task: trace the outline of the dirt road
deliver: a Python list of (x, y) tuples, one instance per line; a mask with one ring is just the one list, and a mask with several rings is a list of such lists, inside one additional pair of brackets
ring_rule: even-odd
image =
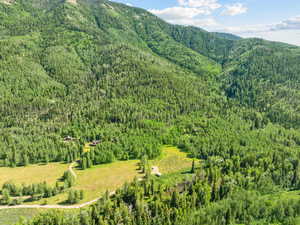
[[(50, 209), (75, 209), (82, 208), (86, 206), (90, 205), (97, 202), (102, 197), (83, 203), (79, 205), (24, 205), (6, 206), (0, 206), (0, 210), (5, 209), (12, 209), (27, 208)], [(70, 164), (68, 169), (72, 174), (76, 179), (77, 177), (77, 175), (73, 169), (75, 167), (76, 163), (77, 162), (74, 162)], [(115, 194), (115, 192), (110, 192), (109, 195), (111, 196)]]
[(72, 175), (76, 178), (77, 178), (77, 175), (73, 169), (75, 167), (76, 163), (77, 162), (72, 162), (69, 166), (69, 168), (68, 168)]
[[(82, 208), (97, 202), (97, 201), (101, 199), (101, 197), (78, 205), (25, 205), (7, 206), (0, 206), (0, 210), (5, 209), (13, 209), (26, 208), (30, 208), (47, 209), (77, 209)], [(109, 195), (111, 196), (115, 194), (114, 190), (113, 192), (110, 192)]]

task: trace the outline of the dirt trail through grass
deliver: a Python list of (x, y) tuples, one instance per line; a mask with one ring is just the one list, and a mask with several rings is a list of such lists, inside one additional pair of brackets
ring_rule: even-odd
[(7, 206), (0, 206), (0, 210), (7, 209), (21, 209), (19, 208), (27, 209), (31, 208), (42, 209), (76, 209), (81, 208), (94, 203), (98, 201), (99, 199), (100, 198), (84, 203), (80, 205), (73, 205), (69, 206), (61, 205), (25, 205)]
[(163, 175), (159, 172), (159, 168), (156, 166), (152, 166), (152, 169), (151, 174), (153, 175), (160, 176)]
[[(30, 208), (43, 209), (79, 209), (97, 202), (97, 201), (101, 199), (101, 197), (90, 201), (83, 203), (79, 205), (72, 205), (68, 206), (64, 205), (25, 205), (7, 206), (0, 206), (0, 210), (7, 209), (17, 209), (21, 208), (26, 209)], [(110, 196), (115, 194), (115, 192), (112, 192), (109, 194)]]
[(72, 162), (69, 166), (68, 170), (69, 170), (72, 175), (76, 178), (77, 178), (77, 175), (73, 169), (75, 167), (76, 163), (77, 162)]
[[(78, 170), (75, 168), (77, 162), (73, 162), (67, 167), (68, 169), (76, 179), (77, 184), (73, 187), (78, 190), (83, 190), (85, 193), (85, 200), (88, 202), (82, 202), (81, 204), (73, 205), (60, 205), (59, 202), (63, 202), (66, 197), (66, 193), (47, 199), (50, 205), (44, 205), (40, 202), (26, 205), (6, 206), (0, 206), (0, 210), (5, 209), (72, 209), (78, 209), (92, 204), (98, 201), (105, 191), (109, 190), (111, 195), (113, 195), (115, 190), (123, 185), (123, 183), (133, 180), (136, 177), (141, 178), (143, 175), (139, 173), (137, 166), (139, 162), (138, 160), (130, 160), (128, 161), (118, 161), (108, 164), (98, 165), (86, 170)], [(192, 159), (187, 158), (187, 154), (172, 146), (164, 146), (162, 155), (160, 158), (150, 161), (153, 169), (153, 174), (168, 174), (191, 166)], [(86, 150), (88, 150), (86, 145)]]

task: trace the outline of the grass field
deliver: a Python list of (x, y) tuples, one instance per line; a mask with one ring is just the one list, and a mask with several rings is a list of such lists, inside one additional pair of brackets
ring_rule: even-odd
[(9, 225), (17, 223), (22, 218), (26, 220), (27, 219), (29, 219), (43, 211), (44, 210), (38, 209), (9, 209), (5, 210), (0, 210), (0, 225)]
[[(113, 191), (120, 187), (126, 182), (130, 182), (136, 177), (143, 177), (138, 168), (139, 160), (132, 160), (128, 161), (118, 161), (108, 164), (98, 165), (86, 170), (74, 169), (74, 170), (77, 175), (76, 184), (73, 189), (84, 190), (85, 196), (81, 203), (89, 201), (101, 196), (105, 191)], [(11, 168), (0, 168), (0, 185), (7, 181), (11, 180), (18, 184), (27, 183), (27, 184), (45, 181), (50, 184), (54, 184), (68, 168), (69, 164), (54, 163), (50, 163), (47, 165), (31, 165), (27, 167)], [(187, 176), (192, 176), (186, 172), (190, 170), (192, 163), (192, 159), (188, 158), (186, 153), (180, 152), (177, 148), (170, 146), (164, 146), (162, 150), (162, 154), (159, 158), (150, 161), (150, 166), (157, 166), (162, 174), (162, 178), (155, 178), (161, 181), (163, 183), (171, 183), (179, 177), (183, 179)], [(7, 210), (0, 210), (0, 225), (11, 225), (18, 221), (20, 217), (30, 218), (43, 210), (35, 209), (9, 209)], [(47, 199), (46, 198), (47, 204), (62, 204), (67, 198), (67, 192)], [(45, 198), (39, 201), (28, 203), (31, 204), (41, 204), (45, 202)], [(90, 150), (86, 144), (85, 151)]]
[[(113, 191), (122, 186), (126, 181), (128, 182), (132, 181), (135, 177), (139, 177), (143, 176), (138, 169), (139, 160), (132, 160), (128, 161), (119, 161), (109, 164), (99, 165), (87, 170), (77, 170), (75, 171), (78, 176), (77, 181), (76, 189), (84, 190), (86, 192), (84, 202), (101, 196), (106, 190)], [(190, 168), (191, 166), (192, 159), (188, 158), (186, 153), (180, 152), (177, 148), (169, 146), (163, 146), (162, 156), (158, 159), (150, 161), (150, 164), (158, 167), (162, 174), (169, 173), (181, 170), (185, 168)]]
[[(54, 211), (57, 209), (7, 209), (3, 210), (0, 210), (0, 225), (13, 225), (20, 221), (21, 220), (28, 220), (33, 218), (33, 217), (38, 215), (38, 214), (47, 212), (51, 210), (55, 210)], [(78, 209), (62, 209), (65, 211), (72, 214), (79, 213), (80, 210)]]
[[(141, 177), (143, 176), (138, 169), (139, 160), (131, 160), (127, 161), (118, 161), (108, 164), (98, 165), (86, 170), (74, 169), (77, 175), (76, 184), (73, 189), (83, 190), (85, 194), (84, 198), (81, 202), (86, 202), (94, 199), (100, 196), (107, 191), (113, 191), (122, 186), (126, 182), (130, 182), (136, 177)], [(164, 146), (162, 150), (162, 155), (157, 159), (150, 161), (150, 164), (158, 167), (160, 171), (163, 175), (176, 172), (188, 168), (190, 169), (192, 164), (192, 159), (188, 158), (186, 153), (179, 151), (179, 149), (171, 146)], [(67, 198), (67, 193), (63, 193), (48, 199), (47, 200), (47, 204), (62, 204)], [(30, 203), (31, 204), (41, 204), (46, 200), (39, 200), (41, 201)]]
[(162, 174), (170, 173), (178, 171), (192, 166), (192, 159), (187, 157), (187, 153), (183, 152), (181, 152), (178, 148), (171, 146), (164, 146), (163, 148), (162, 155), (158, 159), (154, 160), (151, 161), (151, 165), (157, 166)]
[[(76, 184), (73, 189), (84, 190), (84, 199), (80, 202), (86, 202), (94, 199), (100, 196), (107, 191), (113, 191), (119, 187), (120, 187), (127, 181), (131, 181), (137, 176), (142, 176), (142, 174), (139, 174), (137, 163), (140, 161), (136, 160), (131, 160), (129, 161), (119, 161), (108, 164), (98, 165), (86, 170), (75, 169), (75, 173), (77, 174)], [(67, 192), (53, 197), (46, 200), (48, 204), (54, 204), (63, 203), (67, 198)], [(41, 201), (33, 203), (31, 204), (43, 203), (44, 200), (40, 200)]]
[(79, 170), (75, 172), (78, 174), (76, 189), (84, 190), (86, 194), (85, 197), (85, 201), (93, 199), (98, 197), (106, 191), (113, 191), (120, 187), (127, 181), (131, 181), (137, 176), (142, 176), (138, 170), (138, 160), (132, 160), (128, 161), (118, 161), (110, 164), (106, 164), (95, 166), (93, 168), (86, 170)]
[(46, 165), (30, 165), (26, 167), (7, 168), (5, 167), (0, 168), (0, 186), (1, 188), (3, 184), (8, 181), (12, 181), (17, 184), (23, 184), (21, 183), (29, 184), (42, 182), (46, 181), (49, 184), (55, 184), (56, 181), (63, 175), (64, 171), (68, 170), (68, 164), (56, 163), (50, 163)]
[[(126, 182), (130, 182), (136, 177), (141, 177), (143, 176), (138, 169), (139, 160), (132, 160), (128, 161), (118, 161), (108, 164), (98, 165), (86, 170), (74, 169), (77, 175), (76, 184), (73, 189), (84, 190), (85, 195), (83, 203), (101, 196), (106, 191), (113, 191), (120, 187)], [(54, 184), (68, 168), (69, 164), (54, 163), (50, 163), (47, 165), (31, 165), (27, 167), (9, 168), (0, 168), (0, 185), (9, 180), (19, 184), (26, 183), (28, 184), (41, 182), (45, 181), (50, 184)], [(170, 146), (164, 146), (162, 150), (162, 155), (157, 159), (150, 161), (151, 166), (157, 166), (162, 174), (163, 174), (161, 178), (162, 182), (170, 182), (178, 176), (183, 178), (188, 175), (183, 174), (191, 168), (192, 159), (188, 158), (186, 153), (180, 152), (177, 148)], [(0, 225), (8, 225), (13, 224), (18, 221), (20, 217), (30, 218), (43, 210), (36, 209), (10, 209), (6, 210), (0, 210)], [(47, 204), (59, 204), (64, 202), (67, 198), (67, 192), (47, 199)], [(37, 202), (32, 202), (28, 204), (41, 204), (46, 201), (43, 199)], [(90, 150), (86, 144), (85, 151)]]

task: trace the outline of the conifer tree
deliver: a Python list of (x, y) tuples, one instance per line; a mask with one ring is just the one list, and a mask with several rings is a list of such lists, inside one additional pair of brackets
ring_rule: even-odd
[(194, 158), (192, 162), (191, 173), (195, 173), (195, 161)]

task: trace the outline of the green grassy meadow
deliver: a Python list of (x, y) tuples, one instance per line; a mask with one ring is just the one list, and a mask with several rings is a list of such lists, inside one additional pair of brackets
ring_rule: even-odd
[(68, 170), (68, 164), (60, 163), (50, 163), (46, 165), (31, 165), (24, 167), (18, 167), (14, 168), (4, 167), (0, 168), (0, 186), (1, 186), (6, 182), (11, 181), (17, 184), (29, 184), (38, 183), (46, 181), (49, 185), (50, 184), (54, 185), (57, 180), (61, 177), (66, 170)]
[[(144, 176), (139, 169), (139, 160), (129, 160), (127, 161), (116, 161), (112, 163), (94, 166), (90, 169), (82, 170), (78, 168), (74, 168), (74, 170), (77, 175), (76, 183), (73, 189), (84, 191), (84, 199), (80, 201), (80, 204), (97, 198), (107, 191), (111, 192), (122, 186), (126, 182), (132, 181), (135, 177), (140, 178)], [(164, 177), (169, 174), (173, 174), (172, 177), (180, 176), (180, 171), (190, 170), (192, 163), (192, 159), (188, 158), (186, 153), (182, 152), (177, 148), (172, 146), (163, 146), (162, 152), (161, 156), (154, 160), (150, 160), (149, 162), (151, 166), (157, 166)], [(34, 175), (36, 181), (43, 181), (43, 177), (47, 177), (46, 182), (53, 183), (62, 175), (64, 171), (68, 169), (68, 164), (50, 164), (44, 167), (34, 166), (28, 167), (28, 178), (20, 179), (19, 182), (21, 183), (26, 179), (30, 180), (31, 179), (29, 174)], [(46, 201), (48, 205), (57, 204), (63, 204), (67, 198), (68, 193), (67, 191), (63, 193), (50, 198), (28, 203), (29, 204), (42, 204)], [(51, 174), (49, 168), (53, 168), (52, 176), (48, 177), (43, 174), (43, 171), (47, 171), (47, 174)], [(24, 173), (27, 167), (23, 168), (14, 168), (11, 170), (17, 170), (18, 169)], [(9, 172), (10, 168), (4, 168)], [(42, 170), (41, 168), (45, 168), (47, 170)], [(14, 179), (18, 178), (16, 174)]]
[(20, 219), (29, 219), (43, 211), (42, 209), (7, 209), (3, 210), (0, 210), (0, 225), (9, 225), (14, 224), (20, 221)]

